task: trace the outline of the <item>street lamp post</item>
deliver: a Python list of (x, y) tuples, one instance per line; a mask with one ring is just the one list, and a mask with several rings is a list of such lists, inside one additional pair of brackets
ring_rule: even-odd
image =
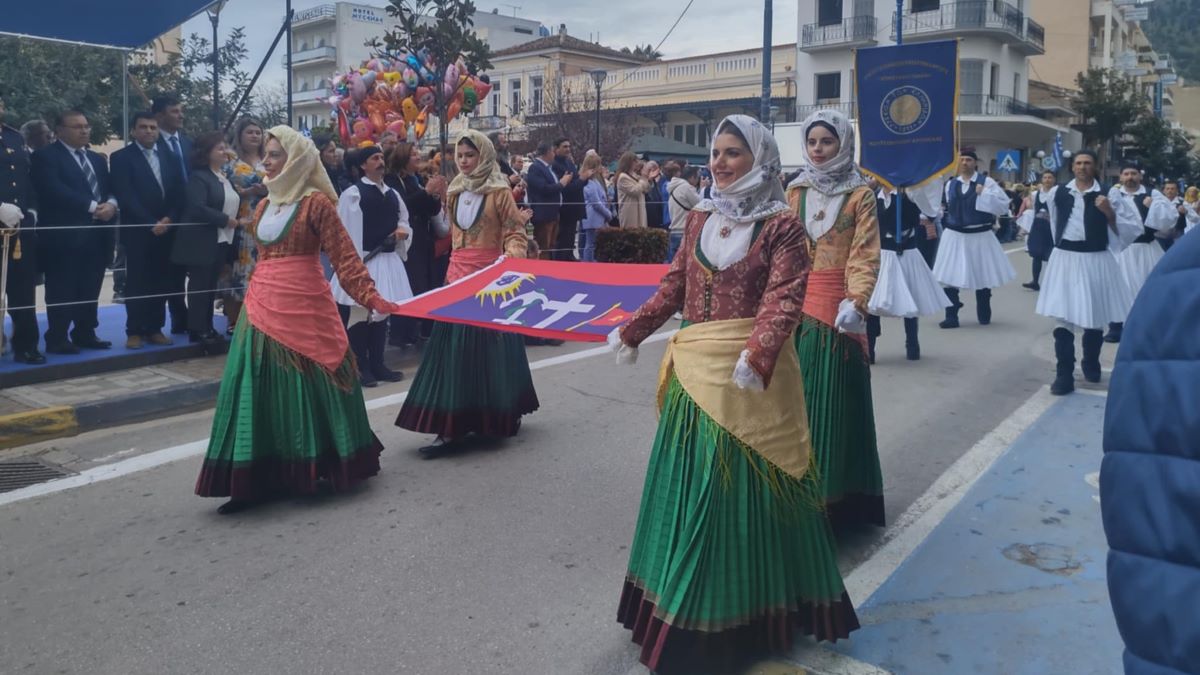
[(224, 0), (213, 4), (207, 11), (213, 28), (212, 51), (213, 106), (212, 113), (214, 129), (220, 129), (219, 90), (219, 41), (218, 34), (219, 14), (224, 4)]
[(600, 146), (601, 108), (601, 93), (602, 87), (607, 77), (607, 71), (600, 69), (589, 72), (592, 78), (596, 88), (596, 104), (595, 135), (595, 149), (598, 154), (601, 152)]

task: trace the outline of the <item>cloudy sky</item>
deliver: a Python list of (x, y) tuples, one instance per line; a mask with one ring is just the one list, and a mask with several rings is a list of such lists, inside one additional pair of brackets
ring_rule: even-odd
[[(505, 14), (512, 15), (515, 4), (517, 16), (537, 21), (552, 29), (564, 22), (570, 34), (585, 39), (598, 31), (601, 43), (617, 48), (649, 43), (658, 44), (687, 4), (687, 0), (513, 0), (508, 4), (486, 0), (475, 0), (478, 10), (488, 12), (494, 8)], [(762, 44), (763, 1), (732, 2), (728, 0), (694, 0), (683, 19), (659, 50), (668, 58), (756, 47)], [(250, 57), (246, 70), (253, 73), (283, 20), (284, 0), (230, 0), (219, 17), (223, 35), (228, 27), (245, 26)], [(774, 1), (773, 40), (775, 44), (795, 42), (797, 33), (797, 3), (792, 0)], [(205, 15), (184, 24), (184, 34), (211, 35), (211, 26)], [(263, 80), (272, 83), (284, 83), (283, 70), (278, 66), (280, 55), (276, 54), (263, 75)], [(320, 0), (292, 0), (295, 11), (328, 3)], [(361, 4), (384, 6), (386, 0), (362, 0)]]

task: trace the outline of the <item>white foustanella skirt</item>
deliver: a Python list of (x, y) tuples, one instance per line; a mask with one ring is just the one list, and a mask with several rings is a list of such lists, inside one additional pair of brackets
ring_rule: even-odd
[(890, 250), (882, 250), (879, 276), (873, 293), (868, 304), (869, 311), (874, 315), (903, 318), (911, 318), (938, 314), (951, 303), (919, 251), (911, 249), (900, 255)]
[(968, 234), (946, 229), (942, 233), (933, 271), (934, 278), (944, 285), (962, 289), (975, 290), (995, 288), (1003, 286), (1016, 278), (1016, 272), (995, 235), (990, 231)]
[(1123, 276), (1116, 256), (1109, 251), (1093, 252), (1074, 252), (1055, 248), (1045, 269), (1035, 311), (1041, 315), (1054, 318), (1082, 329), (1103, 329), (1108, 323), (1124, 321), (1132, 305), (1133, 297)]
[[(397, 252), (379, 253), (365, 264), (378, 292), (386, 300), (393, 302), (401, 302), (414, 296), (408, 279), (403, 260)], [(354, 306), (358, 303), (345, 292), (336, 275), (330, 281), (333, 297), (337, 304)], [(370, 321), (380, 321), (386, 319), (389, 315), (380, 315), (370, 312)], [(357, 322), (352, 314), (351, 324)]]
[(1147, 278), (1164, 255), (1164, 251), (1156, 240), (1148, 243), (1134, 243), (1130, 245), (1119, 255), (1118, 260), (1123, 276), (1130, 289), (1132, 298), (1136, 298)]

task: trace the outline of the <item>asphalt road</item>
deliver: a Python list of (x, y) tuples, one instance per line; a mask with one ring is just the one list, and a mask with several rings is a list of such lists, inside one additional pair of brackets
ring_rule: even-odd
[[(656, 416), (651, 402), (662, 342), (646, 347), (634, 368), (616, 367), (607, 353), (542, 367), (534, 375), (543, 407), (525, 422), (520, 436), (501, 447), (422, 462), (415, 450), (429, 439), (393, 427), (397, 404), (372, 409), (370, 419), (386, 447), (381, 474), (353, 493), (279, 502), (233, 516), (217, 516), (218, 500), (202, 500), (191, 494), (200, 459), (193, 457), (79, 488), (0, 506), (0, 671), (15, 673), (369, 673), (626, 674), (636, 665), (636, 650), (614, 618)], [(1043, 357), (1052, 324), (1032, 314), (1035, 296), (1015, 283), (996, 292), (994, 325), (979, 328), (969, 294), (962, 329), (944, 332), (923, 321), (923, 361), (905, 362), (901, 321), (885, 320), (873, 385), (890, 519), (905, 509), (955, 460), (1049, 381), (1052, 367)], [(212, 413), (205, 412), (97, 432), (22, 449), (79, 471), (207, 438)], [(846, 572), (867, 557), (882, 531), (871, 530), (842, 537), (841, 563)], [(562, 356), (588, 347), (531, 348), (531, 362)], [(371, 391), (372, 398), (403, 392), (403, 384)], [(1020, 252), (1012, 257), (1024, 277), (1029, 259)]]

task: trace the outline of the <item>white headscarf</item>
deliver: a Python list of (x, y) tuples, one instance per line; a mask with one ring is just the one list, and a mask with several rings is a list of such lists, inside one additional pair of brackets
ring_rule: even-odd
[(268, 189), (270, 202), (277, 207), (297, 203), (307, 195), (319, 192), (326, 195), (335, 205), (338, 201), (338, 197), (320, 159), (320, 153), (313, 142), (299, 132), (285, 125), (272, 127), (268, 132), (268, 136), (277, 139), (287, 155), (284, 167), (276, 177), (264, 179), (264, 183)]
[[(856, 144), (854, 130), (848, 118), (837, 110), (819, 110), (810, 115), (802, 124), (804, 135), (804, 149), (806, 164), (795, 179), (789, 184), (788, 189), (801, 186), (810, 187), (828, 196), (844, 194), (866, 184), (854, 159)], [(837, 155), (820, 165), (815, 164), (809, 155), (807, 143), (808, 135), (813, 126), (820, 123), (827, 124), (833, 128), (840, 142), (840, 148)]]
[(705, 212), (716, 212), (740, 224), (753, 223), (788, 210), (780, 178), (781, 172), (780, 154), (775, 137), (757, 120), (747, 115), (731, 115), (721, 121), (713, 138), (713, 143), (727, 125), (735, 127), (747, 143), (753, 158), (753, 164), (749, 172), (724, 189), (713, 186), (710, 199), (703, 200), (694, 209)]

